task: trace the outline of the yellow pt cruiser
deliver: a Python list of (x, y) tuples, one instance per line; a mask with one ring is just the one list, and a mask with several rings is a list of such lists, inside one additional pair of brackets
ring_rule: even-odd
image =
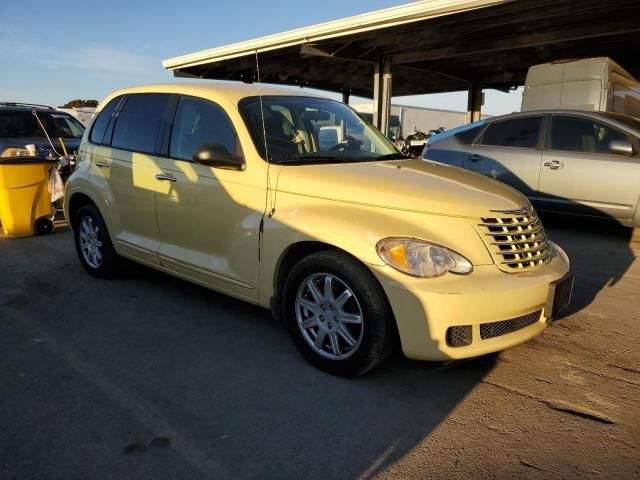
[(383, 135), (344, 104), (305, 93), (262, 86), (209, 82), (145, 86), (116, 91), (103, 101), (81, 143), (78, 166), (67, 186), (64, 209), (73, 229), (78, 256), (85, 269), (97, 278), (112, 275), (123, 257), (272, 310), (275, 316), (283, 319), (297, 348), (313, 365), (335, 374), (349, 376), (362, 374), (385, 359), (399, 340), (405, 355), (412, 359), (441, 360), (464, 358), (501, 350), (537, 336), (569, 301), (573, 283), (566, 254), (549, 240), (527, 198), (504, 184), (464, 170), (404, 157)]

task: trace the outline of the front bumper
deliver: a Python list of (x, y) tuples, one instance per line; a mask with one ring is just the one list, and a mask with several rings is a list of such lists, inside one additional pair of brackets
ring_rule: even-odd
[[(550, 285), (565, 276), (569, 270), (569, 260), (558, 246), (552, 245), (556, 249), (547, 265), (521, 273), (504, 273), (494, 265), (476, 266), (472, 274), (466, 275), (447, 274), (441, 277), (428, 279), (416, 278), (403, 274), (388, 266), (370, 266), (388, 296), (397, 324), (404, 353), (408, 358), (439, 361), (477, 356), (501, 350), (526, 341), (542, 332), (549, 322), (553, 291)], [(523, 328), (491, 338), (481, 339), (480, 325), (522, 317), (539, 312), (534, 321)], [(471, 326), (471, 340), (469, 345), (453, 347), (447, 343), (447, 330), (452, 326)]]

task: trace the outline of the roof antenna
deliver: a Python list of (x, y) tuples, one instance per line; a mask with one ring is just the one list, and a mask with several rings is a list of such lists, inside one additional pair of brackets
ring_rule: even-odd
[(263, 134), (265, 154), (267, 161), (267, 187), (265, 195), (265, 207), (268, 211), (267, 213), (270, 218), (273, 215), (274, 211), (273, 205), (269, 208), (268, 204), (269, 192), (271, 185), (270, 173), (271, 161), (268, 151), (268, 145), (266, 133), (266, 129), (262, 93), (262, 89), (260, 73), (258, 50), (256, 49), (255, 53), (258, 88), (258, 93), (260, 106)]
[(259, 65), (258, 50), (256, 50), (255, 54), (256, 62), (256, 66), (258, 86), (258, 93), (260, 105), (263, 134), (265, 153), (268, 162), (270, 165), (270, 159), (268, 153), (268, 149), (266, 135), (266, 130), (264, 112), (262, 97), (262, 93), (260, 71)]

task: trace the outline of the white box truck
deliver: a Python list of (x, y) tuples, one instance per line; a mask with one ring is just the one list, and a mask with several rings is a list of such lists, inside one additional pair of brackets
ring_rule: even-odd
[(522, 102), (522, 111), (546, 109), (572, 109), (621, 113), (640, 118), (640, 83), (618, 64), (606, 56), (576, 60), (563, 60), (533, 66), (529, 68), (525, 83)]

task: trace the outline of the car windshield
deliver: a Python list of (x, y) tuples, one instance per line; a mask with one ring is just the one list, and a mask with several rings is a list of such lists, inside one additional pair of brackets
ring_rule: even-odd
[(400, 158), (405, 158), (387, 138), (378, 130), (348, 107), (336, 101), (311, 97), (293, 96), (264, 96), (261, 101), (260, 97), (249, 97), (242, 100), (239, 104), (240, 111), (258, 151), (263, 158), (274, 163), (300, 163), (373, 161)]
[[(22, 111), (0, 111), (0, 138), (16, 138), (20, 137), (31, 138), (45, 138), (45, 135), (36, 118), (29, 110)], [(38, 116), (47, 132), (51, 138), (81, 138), (84, 132), (84, 128), (81, 123), (74, 118), (67, 114), (58, 112), (47, 112), (37, 111)]]
[(639, 119), (626, 115), (609, 112), (602, 112), (603, 115), (616, 121), (626, 125), (636, 130), (640, 131), (640, 119)]

